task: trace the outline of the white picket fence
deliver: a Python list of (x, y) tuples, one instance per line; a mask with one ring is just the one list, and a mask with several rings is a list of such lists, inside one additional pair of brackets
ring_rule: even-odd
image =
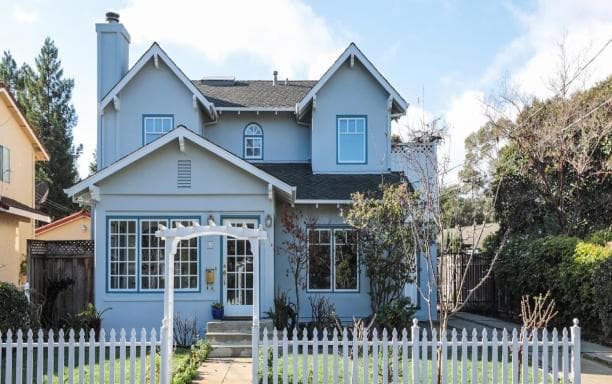
[[(515, 329), (510, 332), (493, 330), (490, 335), (485, 328), (480, 335), (475, 329), (471, 333), (471, 337), (466, 329), (459, 333), (454, 329), (439, 339), (435, 329), (430, 333), (418, 327), (418, 323), (415, 319), (409, 333), (405, 328), (400, 334), (395, 329), (389, 334), (385, 329), (380, 336), (375, 329), (369, 337), (351, 339), (345, 328), (340, 336), (335, 329), (331, 335), (324, 329), (321, 338), (316, 329), (309, 340), (305, 331), (301, 339), (295, 330), (291, 336), (284, 332), (271, 331), (271, 339), (267, 329), (263, 330), (261, 340), (258, 336), (253, 338), (254, 351), (258, 352), (259, 359), (254, 352), (253, 383), (309, 383), (404, 383), (438, 383), (438, 374), (442, 384), (490, 383), (535, 384), (580, 383), (580, 329), (576, 319), (569, 335), (566, 327), (562, 330), (525, 332)], [(253, 335), (259, 335), (258, 329), (254, 326)], [(443, 362), (438, 370), (438, 357)]]
[(152, 329), (148, 334), (143, 328), (138, 336), (136, 330), (132, 329), (128, 336), (122, 328), (118, 335), (114, 330), (110, 330), (108, 337), (103, 329), (97, 339), (93, 330), (87, 335), (81, 330), (78, 334), (71, 330), (65, 333), (61, 330), (55, 334), (52, 329), (48, 333), (38, 330), (35, 334), (31, 329), (24, 334), (20, 329), (14, 334), (10, 330), (5, 334), (0, 333), (0, 383), (6, 384), (39, 383), (78, 383), (83, 384), (124, 383), (137, 384), (156, 383), (160, 381), (156, 358), (159, 354), (157, 350), (161, 343), (157, 340), (158, 330)]

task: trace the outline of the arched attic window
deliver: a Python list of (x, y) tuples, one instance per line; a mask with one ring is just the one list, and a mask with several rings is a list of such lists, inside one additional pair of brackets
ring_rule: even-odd
[(243, 154), (245, 159), (256, 160), (263, 160), (263, 131), (260, 125), (256, 123), (249, 123), (244, 130), (244, 135), (243, 142), (244, 152)]

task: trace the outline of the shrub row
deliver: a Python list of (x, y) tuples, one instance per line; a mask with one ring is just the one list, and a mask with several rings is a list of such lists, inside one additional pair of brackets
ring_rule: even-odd
[(584, 240), (575, 237), (555, 236), (533, 239), (518, 237), (511, 239), (501, 254), (495, 270), (497, 288), (504, 288), (510, 297), (509, 304), (517, 308), (507, 308), (507, 312), (515, 312), (519, 310), (518, 304), (522, 295), (535, 295), (550, 291), (555, 300), (559, 313), (554, 322), (554, 326), (566, 326), (571, 323), (572, 318), (579, 318), (582, 326), (587, 334), (609, 340), (612, 336), (612, 248), (605, 244), (612, 239), (612, 231), (601, 231)]
[(189, 357), (179, 366), (173, 371), (172, 380), (172, 384), (191, 384), (196, 376), (198, 368), (203, 361), (205, 361), (211, 349), (212, 349), (209, 343), (199, 339), (195, 344), (191, 346)]

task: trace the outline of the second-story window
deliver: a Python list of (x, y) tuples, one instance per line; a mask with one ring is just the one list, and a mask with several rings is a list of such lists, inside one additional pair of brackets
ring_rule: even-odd
[(0, 145), (0, 181), (8, 183), (10, 182), (10, 171), (11, 173), (10, 164), (10, 151), (7, 147)]
[(143, 144), (148, 144), (153, 141), (157, 139), (166, 133), (172, 130), (174, 124), (172, 115), (143, 115)]
[(340, 164), (363, 164), (367, 163), (367, 120), (366, 116), (337, 116), (337, 162)]
[(255, 123), (250, 123), (245, 127), (244, 134), (244, 158), (246, 159), (259, 160), (263, 159), (263, 132), (262, 127)]

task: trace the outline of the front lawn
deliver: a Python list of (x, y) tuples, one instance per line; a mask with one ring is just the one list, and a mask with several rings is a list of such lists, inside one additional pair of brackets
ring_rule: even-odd
[[(177, 348), (174, 353), (173, 364), (173, 371), (184, 364), (189, 357), (190, 351), (188, 348)], [(114, 370), (115, 382), (120, 382), (121, 361), (119, 357), (119, 348), (116, 348), (115, 355), (115, 359), (112, 365)], [(135, 368), (135, 382), (139, 382), (142, 374), (141, 368), (140, 347), (136, 347)], [(89, 358), (89, 353), (87, 348), (84, 355), (84, 364), (83, 368), (84, 382), (89, 382), (90, 373)], [(130, 357), (130, 348), (126, 346), (125, 373), (125, 382), (130, 382), (131, 374), (130, 366), (131, 362)], [(68, 348), (64, 350), (63, 373), (64, 381), (68, 383), (68, 379), (70, 371), (68, 367)], [(93, 368), (94, 382), (98, 383), (100, 375), (99, 354), (96, 350), (95, 361)], [(78, 382), (79, 374), (79, 354), (77, 349), (74, 353), (74, 367), (73, 374), (76, 382)], [(108, 359), (108, 350), (107, 353), (107, 359), (103, 367), (105, 383), (110, 383), (110, 375), (111, 363)], [(53, 358), (53, 365), (54, 371), (53, 382), (58, 383), (58, 351), (56, 348)], [(43, 358), (43, 367), (44, 383), (50, 383), (47, 376), (48, 362), (48, 355), (46, 349)], [(0, 382), (4, 382), (6, 369), (6, 356), (4, 350), (1, 363)], [(150, 371), (150, 355), (146, 354), (145, 371), (146, 382), (150, 383), (149, 369)], [(34, 349), (33, 358), (33, 376), (35, 382), (38, 363), (36, 349)], [(26, 382), (26, 354), (24, 348), (23, 359), (23, 363), (21, 369), (23, 382)], [(12, 361), (12, 373), (13, 381), (16, 381), (16, 354), (13, 350)], [(156, 364), (156, 375), (159, 375), (159, 353)]]
[[(317, 359), (318, 371), (318, 377), (314, 381), (313, 372), (313, 366), (314, 358), (310, 353), (307, 357), (308, 382), (304, 381), (304, 356), (301, 352), (297, 356), (297, 365), (298, 383), (302, 384), (311, 383), (332, 383), (336, 374), (340, 383), (344, 382), (344, 369), (342, 352), (338, 356), (337, 371), (334, 367), (333, 357), (330, 353), (327, 357), (327, 381), (324, 380), (323, 369), (324, 358), (319, 354)], [(467, 367), (467, 383), (475, 384), (483, 382), (483, 365), (480, 359), (476, 362), (476, 383), (472, 382), (472, 361), (469, 355), (466, 359)], [(378, 380), (372, 380), (374, 369), (372, 356), (368, 356), (368, 383), (383, 383), (383, 360), (381, 351), (378, 360)], [(363, 383), (364, 358), (360, 356), (357, 363), (357, 370), (358, 380), (352, 380), (354, 365), (350, 357), (348, 361), (349, 382)], [(287, 358), (288, 373), (287, 371), (288, 382), (293, 383), (294, 361), (291, 351)], [(449, 353), (446, 371), (447, 383), (453, 383), (453, 364)], [(394, 370), (391, 349), (388, 354), (388, 383), (393, 381)], [(462, 356), (458, 350), (457, 363), (457, 378), (456, 383), (462, 382), (461, 374), (462, 370)], [(278, 361), (278, 382), (282, 383), (284, 361), (280, 355)], [(432, 360), (428, 357), (427, 364), (427, 379), (423, 382), (432, 383)], [(398, 355), (399, 370), (397, 375), (399, 382), (403, 382), (403, 364), (400, 351)], [(492, 383), (493, 367), (489, 353), (489, 360), (487, 364), (487, 381)], [(272, 383), (273, 379), (271, 355), (269, 352), (268, 367), (268, 383)], [(497, 362), (497, 382), (502, 382), (502, 365), (501, 360)], [(412, 361), (408, 355), (408, 382), (412, 384)], [(263, 360), (260, 355), (259, 377), (261, 384), (263, 381)], [(508, 382), (512, 382), (512, 367), (511, 360), (508, 364)], [(538, 382), (542, 382), (542, 372), (538, 369)], [(532, 369), (529, 365), (529, 382), (532, 382)], [(419, 362), (420, 371), (423, 363)]]

